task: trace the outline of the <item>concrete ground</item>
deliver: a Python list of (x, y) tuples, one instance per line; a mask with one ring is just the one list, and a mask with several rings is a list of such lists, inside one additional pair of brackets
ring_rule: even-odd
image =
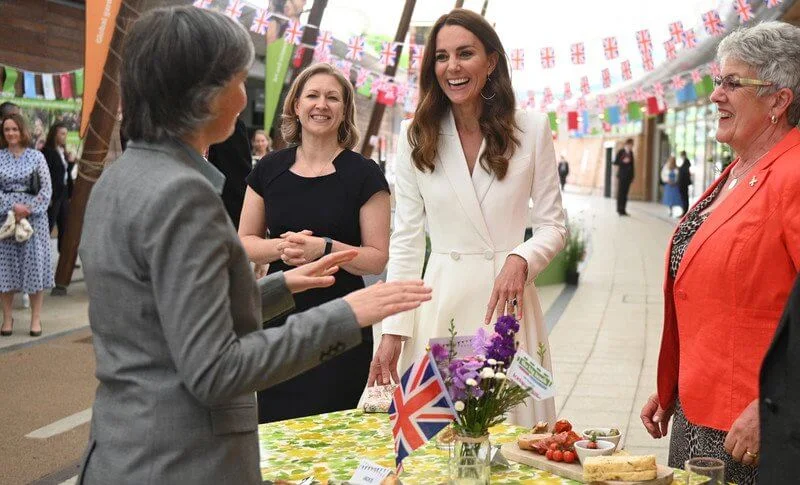
[[(557, 415), (570, 420), (576, 428), (610, 426), (621, 428), (627, 449), (633, 453), (655, 453), (660, 463), (666, 463), (668, 441), (650, 439), (640, 423), (639, 412), (648, 395), (654, 391), (663, 306), (661, 291), (666, 245), (675, 223), (661, 205), (632, 202), (628, 205), (631, 217), (621, 218), (616, 214), (614, 200), (579, 194), (568, 186), (565, 201), (571, 220), (580, 222), (589, 232), (590, 246), (577, 289), (558, 285), (540, 288), (539, 293), (548, 323), (557, 390)], [(87, 315), (87, 295), (79, 270), (65, 297), (46, 296), (42, 319), (45, 336), (35, 339), (28, 336), (29, 314), (25, 309), (15, 309), (15, 335), (0, 339), (0, 410), (0, 484), (52, 484), (73, 483), (76, 465), (88, 437), (88, 422), (95, 388), (94, 361)]]

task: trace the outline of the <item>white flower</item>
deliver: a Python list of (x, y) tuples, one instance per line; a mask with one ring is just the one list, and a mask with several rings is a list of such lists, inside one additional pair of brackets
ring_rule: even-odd
[(486, 359), (484, 355), (480, 354), (479, 354), (475, 356), (475, 359), (479, 361), (484, 361)]
[(495, 377), (495, 373), (493, 369), (489, 367), (484, 367), (486, 368), (483, 368), (479, 376), (483, 379), (490, 379)]
[(495, 359), (491, 359), (491, 358), (486, 361), (488, 365), (494, 366), (497, 365), (497, 361)]
[(477, 386), (478, 382), (474, 379), (470, 378), (465, 381), (465, 383), (466, 385), (471, 386)]
[(504, 380), (506, 379), (506, 375), (502, 372), (497, 372), (494, 374), (494, 378), (497, 380)]
[(504, 363), (503, 361), (497, 361), (496, 363), (501, 366), (505, 364)]
[(454, 407), (457, 412), (462, 412), (465, 408), (465, 404), (461, 401), (457, 401), (454, 403)]

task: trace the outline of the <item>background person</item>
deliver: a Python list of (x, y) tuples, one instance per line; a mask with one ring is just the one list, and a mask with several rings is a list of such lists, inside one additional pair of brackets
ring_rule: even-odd
[(271, 141), (264, 130), (255, 130), (251, 143), (252, 147), (252, 161), (254, 166), (260, 160), (269, 153), (271, 152)]
[(682, 206), (682, 200), (680, 194), (678, 183), (679, 177), (679, 170), (674, 156), (670, 156), (662, 169), (660, 177), (663, 183), (663, 193), (662, 202), (668, 209), (670, 218), (672, 216), (673, 206)]
[(71, 197), (73, 187), (72, 170), (74, 166), (74, 155), (66, 149), (67, 129), (66, 124), (59, 122), (53, 124), (48, 132), (45, 145), (42, 151), (48, 165), (52, 186), (52, 196), (48, 213), (48, 219), (50, 232), (57, 227), (58, 231), (58, 250), (60, 254), (62, 250), (63, 235), (66, 230), (66, 223), (69, 210), (69, 201)]
[(722, 40), (718, 49), (722, 75), (714, 80), (717, 85), (710, 98), (720, 114), (716, 135), (718, 142), (728, 144), (739, 156), (708, 189), (675, 230), (669, 249), (664, 288), (665, 304), (664, 325), (658, 369), (658, 390), (642, 409), (641, 418), (649, 433), (656, 438), (666, 435), (671, 414), (675, 417), (671, 436), (669, 466), (680, 467), (690, 457), (716, 457), (726, 462), (726, 480), (745, 485), (758, 482), (759, 437), (758, 374), (800, 266), (800, 131), (796, 127), (800, 119), (800, 28), (781, 22), (766, 22), (750, 28), (741, 28)]
[(221, 143), (214, 144), (209, 147), (207, 160), (225, 176), (225, 180), (221, 196), (227, 212), (235, 228), (239, 227), (240, 219), (246, 187), (246, 178), (252, 168), (252, 162), (246, 125), (237, 117), (233, 133)]
[(634, 164), (633, 143), (633, 139), (627, 139), (624, 144), (623, 148), (618, 151), (613, 164), (618, 167), (617, 174), (618, 183), (617, 198), (617, 211), (620, 216), (629, 216), (626, 210), (630, 186), (634, 178)]
[[(239, 234), (250, 259), (257, 264), (269, 264), (269, 275), (314, 261), (325, 254), (354, 249), (359, 253), (353, 261), (343, 264), (333, 286), (308, 291), (296, 297), (296, 311), (302, 311), (343, 296), (364, 286), (363, 274), (381, 274), (387, 262), (390, 226), (390, 201), (388, 184), (376, 163), (351, 150), (358, 142), (355, 118), (355, 94), (351, 84), (332, 65), (321, 63), (309, 67), (298, 76), (287, 95), (283, 109), (281, 130), (285, 140), (291, 147), (273, 152), (261, 160), (248, 178), (248, 186)], [(365, 387), (373, 346), (372, 329), (363, 329), (361, 344), (329, 362), (281, 384), (259, 392), (259, 411), (260, 423), (355, 408)], [(281, 318), (268, 323), (270, 327), (283, 326), (287, 319)]]
[(565, 186), (567, 177), (569, 174), (569, 164), (565, 157), (561, 155), (557, 168), (558, 172), (561, 189), (563, 191)]
[(692, 185), (691, 161), (689, 160), (685, 151), (681, 151), (680, 154), (682, 161), (682, 163), (678, 170), (678, 186), (680, 194), (682, 211), (681, 216), (683, 216), (688, 212), (689, 204), (689, 186)]

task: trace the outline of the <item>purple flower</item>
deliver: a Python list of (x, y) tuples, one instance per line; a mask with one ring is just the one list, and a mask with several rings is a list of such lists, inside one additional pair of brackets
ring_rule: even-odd
[[(483, 367), (483, 363), (472, 358), (466, 359), (458, 359), (453, 361), (450, 365), (448, 369), (452, 378), (450, 390), (451, 397), (455, 400), (461, 400), (466, 399), (468, 386), (465, 382), (469, 379), (474, 379), (480, 384), (480, 380), (479, 370)], [(482, 394), (480, 387), (473, 387), (471, 390), (473, 396), (480, 397)]]
[(441, 364), (447, 361), (449, 357), (449, 350), (444, 346), (440, 344), (433, 344), (431, 347), (431, 351), (435, 361), (439, 364)]
[(502, 336), (511, 335), (516, 334), (519, 330), (519, 323), (513, 315), (504, 315), (500, 316), (495, 324), (495, 331)]
[(491, 334), (483, 328), (479, 328), (477, 332), (472, 341), (472, 347), (474, 352), (480, 355), (484, 355), (491, 344), (493, 334)]
[(516, 345), (515, 336), (519, 329), (519, 324), (513, 315), (506, 315), (498, 318), (495, 327), (495, 333), (486, 352), (486, 357), (501, 361), (507, 364), (511, 361), (516, 352)]

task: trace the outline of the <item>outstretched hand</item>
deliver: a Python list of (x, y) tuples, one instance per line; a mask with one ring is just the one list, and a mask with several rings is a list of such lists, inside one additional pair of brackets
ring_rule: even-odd
[(339, 269), (339, 265), (350, 261), (356, 257), (359, 252), (355, 250), (343, 251), (331, 254), (311, 263), (295, 268), (284, 273), (287, 286), (292, 293), (299, 293), (314, 288), (322, 288), (332, 286), (335, 281), (334, 275)]

